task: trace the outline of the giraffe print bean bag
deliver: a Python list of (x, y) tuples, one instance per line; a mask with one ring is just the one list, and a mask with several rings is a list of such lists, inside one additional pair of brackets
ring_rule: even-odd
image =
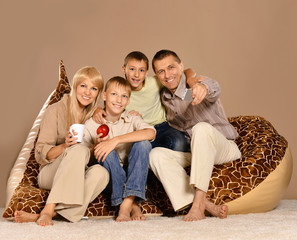
[[(241, 116), (228, 119), (241, 135), (235, 140), (242, 153), (242, 158), (224, 165), (215, 166), (207, 195), (208, 199), (217, 204), (227, 204), (229, 208), (229, 213), (234, 214), (256, 212), (264, 212), (272, 209), (277, 205), (288, 185), (291, 177), (292, 169), (292, 157), (286, 140), (278, 134), (271, 124), (263, 118), (254, 116)], [(34, 150), (41, 120), (44, 112), (47, 106), (60, 100), (64, 94), (70, 92), (70, 88), (63, 61), (61, 61), (59, 68), (59, 82), (57, 87), (48, 98), (36, 119), (24, 145), (11, 171), (7, 186), (7, 206), (5, 211), (2, 216), (7, 219), (13, 219), (14, 212), (20, 210), (32, 213), (40, 213), (45, 204), (49, 191), (38, 188), (37, 177), (39, 170), (39, 164), (35, 161), (34, 154)], [(170, 202), (161, 184), (150, 170), (147, 185), (147, 201), (141, 203), (142, 212), (146, 215), (153, 216), (164, 215), (168, 216), (183, 215), (187, 213), (188, 209), (178, 212), (174, 212)], [(118, 210), (116, 207), (111, 207), (109, 203), (109, 198), (101, 193), (88, 207), (85, 213), (85, 217), (99, 218), (114, 217)]]

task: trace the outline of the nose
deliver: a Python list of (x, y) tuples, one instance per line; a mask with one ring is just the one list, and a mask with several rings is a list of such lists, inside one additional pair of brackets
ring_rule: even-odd
[(139, 71), (137, 69), (135, 72), (135, 77), (138, 77), (139, 75)]
[(118, 95), (116, 99), (117, 102), (120, 103), (121, 103), (122, 99), (120, 95)]
[(87, 88), (85, 90), (85, 94), (89, 95), (91, 93), (91, 89)]
[(167, 70), (164, 71), (165, 77), (167, 80), (169, 77), (169, 71)]

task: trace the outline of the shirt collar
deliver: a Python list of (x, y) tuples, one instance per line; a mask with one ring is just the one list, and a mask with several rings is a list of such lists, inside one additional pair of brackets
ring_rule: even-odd
[(111, 122), (106, 120), (106, 123), (115, 124), (117, 124), (121, 119), (125, 122), (131, 122), (132, 120), (132, 116), (130, 115), (129, 114), (127, 110), (125, 110), (121, 115), (119, 120), (115, 122)]

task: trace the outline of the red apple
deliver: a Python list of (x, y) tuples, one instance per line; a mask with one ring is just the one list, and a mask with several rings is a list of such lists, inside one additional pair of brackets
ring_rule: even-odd
[(102, 124), (102, 125), (98, 127), (97, 131), (97, 135), (98, 134), (102, 133), (101, 138), (102, 138), (108, 135), (109, 131), (109, 127), (105, 124)]

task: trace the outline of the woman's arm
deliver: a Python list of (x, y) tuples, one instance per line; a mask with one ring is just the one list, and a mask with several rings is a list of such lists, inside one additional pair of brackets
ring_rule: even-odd
[(65, 142), (59, 145), (53, 147), (48, 151), (47, 156), (46, 156), (48, 160), (51, 160), (56, 158), (60, 155), (69, 147), (77, 143), (77, 137), (73, 137), (78, 134), (75, 132), (73, 132), (74, 136), (68, 131), (66, 136), (65, 138)]
[(56, 158), (63, 153), (66, 149), (66, 144), (64, 143), (62, 144), (61, 144), (57, 146), (51, 148), (48, 152), (46, 158), (49, 160), (55, 159)]
[(65, 103), (64, 98), (59, 102), (54, 104), (48, 107), (44, 115), (42, 122), (41, 121), (39, 136), (36, 145), (35, 152), (35, 156), (36, 160), (39, 164), (44, 165), (50, 163), (53, 159), (57, 158), (60, 154), (64, 152), (66, 148), (76, 143), (77, 137), (72, 137), (70, 133), (65, 130), (65, 123), (66, 119), (65, 118), (66, 114)]

